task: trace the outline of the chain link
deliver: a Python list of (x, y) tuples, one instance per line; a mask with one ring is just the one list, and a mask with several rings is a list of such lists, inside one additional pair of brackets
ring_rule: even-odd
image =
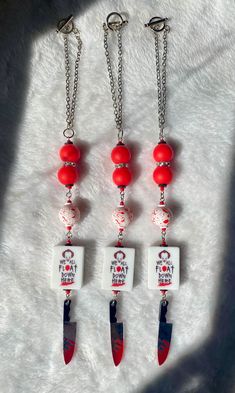
[(120, 203), (123, 204), (124, 204), (125, 198), (125, 189), (120, 189)]
[(162, 190), (160, 190), (160, 206), (165, 206), (165, 194), (164, 189)]
[(159, 140), (164, 140), (165, 115), (166, 111), (166, 73), (167, 51), (167, 36), (169, 29), (168, 25), (163, 29), (162, 46), (163, 44), (162, 53), (162, 60), (160, 63), (160, 50), (159, 46), (160, 46), (159, 40), (161, 32), (157, 31), (154, 31), (155, 42), (156, 64), (157, 89), (158, 101), (158, 114), (159, 136)]
[[(68, 34), (63, 34), (64, 43), (65, 65), (65, 81), (66, 87), (65, 85), (66, 91), (66, 116), (67, 130), (73, 130), (76, 102), (78, 83), (78, 71), (82, 47), (82, 43), (78, 29), (74, 28), (72, 31), (77, 41), (77, 53), (75, 61), (74, 70), (73, 90), (71, 95), (70, 89), (71, 91), (71, 75), (70, 64), (69, 53)], [(65, 136), (68, 137), (67, 134), (64, 133)]]
[(167, 246), (166, 239), (166, 229), (162, 229), (161, 232), (161, 238), (162, 242), (161, 245), (163, 246)]
[(67, 230), (69, 231), (66, 233), (67, 244), (71, 244), (72, 237), (72, 233), (71, 230)]
[(167, 299), (167, 290), (162, 290), (160, 291), (161, 295), (161, 301), (165, 303), (166, 303)]
[(70, 188), (66, 193), (67, 200), (70, 200), (72, 196), (72, 193)]
[(118, 131), (118, 141), (123, 143), (123, 136), (122, 113), (122, 103), (123, 99), (122, 84), (122, 73), (123, 67), (122, 60), (123, 54), (122, 47), (122, 43), (121, 26), (117, 27), (111, 31), (116, 32), (117, 36), (118, 53), (117, 76), (117, 87), (114, 79), (111, 59), (109, 51), (108, 38), (108, 28), (106, 24), (104, 24), (104, 46), (107, 65), (108, 72), (110, 83), (111, 93), (113, 104), (116, 127)]
[(118, 241), (122, 242), (124, 237), (123, 231), (121, 230), (119, 230), (118, 237)]

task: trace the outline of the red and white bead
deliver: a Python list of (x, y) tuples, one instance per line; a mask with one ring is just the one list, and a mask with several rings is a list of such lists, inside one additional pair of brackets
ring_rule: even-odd
[(156, 208), (155, 208), (152, 213), (152, 222), (156, 225), (160, 227), (162, 229), (164, 229), (168, 227), (173, 216), (171, 210), (165, 207), (160, 207), (160, 206)]
[(119, 229), (124, 229), (130, 224), (133, 219), (133, 214), (131, 210), (127, 207), (123, 206), (119, 206), (113, 211), (112, 215), (112, 219)]
[(73, 205), (71, 201), (67, 203), (60, 209), (59, 213), (59, 217), (62, 223), (67, 227), (71, 227), (75, 225), (80, 219), (80, 212), (78, 208), (74, 205)]

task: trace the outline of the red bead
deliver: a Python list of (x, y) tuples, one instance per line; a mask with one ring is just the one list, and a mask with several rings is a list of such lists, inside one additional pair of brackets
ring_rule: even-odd
[(111, 153), (111, 158), (114, 164), (128, 163), (131, 159), (131, 154), (129, 149), (123, 144), (117, 144), (117, 146), (113, 148), (113, 149)]
[(153, 153), (154, 160), (157, 162), (168, 162), (172, 161), (174, 154), (174, 153), (170, 145), (166, 143), (162, 142), (161, 142), (154, 148)]
[(171, 168), (167, 166), (159, 166), (154, 170), (153, 174), (153, 178), (155, 182), (159, 185), (167, 185), (171, 183), (173, 175), (172, 174)]
[(70, 166), (62, 166), (58, 171), (57, 175), (59, 180), (62, 184), (66, 186), (69, 185), (73, 185), (78, 179), (78, 172), (76, 167)]
[(132, 176), (130, 170), (126, 167), (122, 167), (120, 168), (116, 168), (113, 173), (113, 182), (118, 186), (125, 186), (129, 185), (132, 179)]
[(60, 157), (62, 161), (69, 162), (75, 162), (79, 161), (80, 157), (80, 152), (79, 148), (72, 143), (65, 143), (61, 148), (59, 152)]

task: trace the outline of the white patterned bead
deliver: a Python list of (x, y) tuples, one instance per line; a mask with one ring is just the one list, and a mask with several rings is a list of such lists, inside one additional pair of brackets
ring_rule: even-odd
[(152, 213), (152, 222), (156, 225), (160, 227), (161, 229), (166, 228), (168, 227), (173, 216), (171, 210), (165, 207), (160, 207), (160, 206), (156, 208), (155, 208)]
[(124, 206), (120, 206), (115, 209), (112, 214), (112, 218), (113, 222), (117, 225), (118, 228), (122, 228), (123, 229), (127, 227), (133, 219), (133, 215), (132, 211), (128, 208)]
[(71, 227), (77, 223), (80, 219), (80, 212), (78, 208), (70, 202), (68, 202), (60, 209), (59, 213), (59, 217), (62, 223), (67, 227), (67, 226), (71, 226)]

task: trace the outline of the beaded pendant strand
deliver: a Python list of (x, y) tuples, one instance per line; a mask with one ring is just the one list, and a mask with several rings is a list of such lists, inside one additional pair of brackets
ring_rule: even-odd
[[(145, 26), (151, 28), (154, 34), (155, 44), (156, 66), (158, 105), (158, 114), (159, 142), (153, 150), (153, 158), (156, 163), (156, 167), (153, 173), (153, 180), (158, 185), (160, 193), (159, 203), (152, 213), (152, 222), (161, 229), (161, 242), (159, 246), (150, 247), (148, 251), (148, 287), (151, 289), (156, 289), (160, 290), (161, 297), (159, 311), (159, 327), (157, 349), (157, 357), (159, 365), (163, 364), (167, 358), (170, 347), (173, 324), (167, 322), (166, 316), (169, 303), (167, 298), (168, 290), (177, 290), (179, 287), (179, 259), (180, 251), (178, 247), (169, 247), (166, 239), (167, 231), (173, 216), (171, 211), (167, 206), (165, 196), (165, 191), (168, 185), (172, 182), (173, 176), (171, 168), (171, 163), (174, 157), (174, 153), (172, 147), (165, 141), (165, 123), (166, 101), (166, 71), (167, 49), (167, 35), (169, 31), (169, 27), (166, 23), (168, 18), (153, 17)], [(162, 60), (160, 64), (160, 51), (159, 49), (161, 36), (162, 38)]]
[[(110, 324), (111, 346), (114, 365), (118, 366), (122, 359), (124, 347), (123, 330), (123, 322), (117, 322), (116, 311), (117, 313), (118, 296), (121, 291), (131, 291), (133, 284), (135, 250), (132, 248), (123, 247), (123, 240), (127, 227), (133, 219), (133, 215), (131, 211), (125, 204), (125, 191), (127, 186), (131, 183), (132, 177), (131, 173), (128, 167), (131, 157), (130, 151), (124, 142), (122, 123), (122, 42), (121, 31), (123, 26), (127, 23), (119, 13), (114, 12), (109, 14), (103, 26), (104, 30), (104, 46), (113, 103), (115, 120), (117, 131), (117, 144), (113, 149), (111, 153), (111, 158), (115, 166), (112, 177), (114, 184), (118, 187), (120, 194), (120, 199), (119, 204), (112, 214), (112, 219), (118, 230), (117, 241), (115, 247), (106, 247), (103, 269), (102, 284), (102, 288), (106, 290), (111, 290), (113, 296), (109, 304), (110, 312)], [(115, 90), (115, 85), (108, 44), (108, 32), (116, 33), (118, 46), (118, 64), (117, 87)]]

